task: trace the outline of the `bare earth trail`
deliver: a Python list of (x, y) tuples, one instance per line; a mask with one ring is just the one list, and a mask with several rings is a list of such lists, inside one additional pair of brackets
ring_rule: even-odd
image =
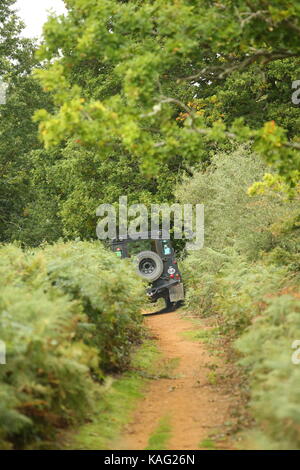
[(185, 337), (184, 332), (193, 330), (193, 324), (182, 317), (176, 312), (167, 314), (146, 317), (146, 324), (157, 340), (158, 346), (165, 360), (171, 360), (176, 364), (169, 378), (160, 378), (149, 382), (143, 399), (141, 399), (134, 413), (132, 421), (125, 428), (116, 449), (142, 450), (147, 447), (149, 438), (156, 430), (162, 418), (167, 416), (170, 424), (171, 435), (167, 445), (168, 450), (197, 450), (200, 444), (212, 431), (224, 429), (224, 423), (229, 419), (229, 410), (233, 397), (228, 389), (211, 384), (208, 378), (210, 369), (207, 365), (218, 362), (221, 371), (223, 365), (221, 360), (211, 356), (207, 351), (206, 345), (200, 342), (192, 341)]

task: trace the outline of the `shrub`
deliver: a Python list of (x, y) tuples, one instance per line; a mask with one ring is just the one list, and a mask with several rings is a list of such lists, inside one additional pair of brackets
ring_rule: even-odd
[(144, 292), (142, 284), (135, 274), (130, 261), (126, 260), (121, 260), (112, 253), (103, 249), (100, 243), (79, 242), (81, 243), (58, 244), (45, 248), (44, 253), (47, 264), (48, 278), (54, 286), (74, 299), (80, 299), (84, 312), (94, 327), (94, 331), (89, 333), (88, 343), (97, 348), (102, 368), (106, 371), (118, 371), (127, 367), (129, 360), (129, 356), (132, 345), (140, 338), (141, 330), (141, 319), (140, 310), (144, 297)]
[[(281, 244), (286, 249), (288, 234), (283, 238), (282, 233), (286, 218), (289, 222), (292, 217), (296, 218), (299, 211), (299, 204), (297, 200), (293, 201), (285, 200), (283, 195), (272, 193), (250, 197), (247, 193), (248, 188), (254, 181), (261, 180), (265, 172), (270, 170), (262, 162), (260, 158), (244, 147), (239, 147), (232, 153), (219, 153), (213, 156), (211, 166), (195, 170), (192, 178), (187, 178), (183, 183), (179, 185), (175, 193), (177, 198), (181, 203), (204, 204), (205, 212), (205, 246), (219, 251), (227, 247), (232, 246), (240, 253), (253, 260), (258, 259), (263, 251), (269, 251)], [(299, 252), (299, 244), (296, 240), (299, 239), (299, 222), (298, 222), (296, 239), (288, 242), (291, 249)]]
[(260, 263), (251, 263), (231, 249), (226, 249), (219, 253), (206, 249), (196, 254), (190, 255), (184, 263), (185, 274), (189, 281), (188, 303), (191, 309), (201, 315), (217, 315), (221, 332), (234, 340), (233, 345), (240, 354), (240, 363), (248, 377), (251, 397), (250, 404), (253, 415), (257, 422), (258, 430), (246, 434), (247, 447), (261, 449), (300, 449), (300, 416), (299, 412), (300, 366), (292, 363), (291, 359), (293, 351), (292, 345), (295, 340), (300, 340), (300, 303), (299, 280), (289, 272), (288, 268)]
[(183, 262), (183, 272), (188, 288), (187, 299), (188, 307), (200, 315), (216, 315), (220, 331), (231, 339), (238, 352), (239, 361), (249, 380), (250, 406), (258, 427), (246, 433), (247, 447), (262, 449), (300, 449), (300, 365), (292, 364), (292, 345), (295, 340), (300, 340), (300, 312), (299, 273), (300, 248), (299, 237), (299, 196), (288, 202), (278, 193), (261, 194), (251, 198), (247, 195), (247, 188), (255, 179), (259, 179), (264, 169), (262, 163), (245, 149), (240, 148), (232, 155), (220, 154), (213, 157), (211, 167), (195, 172), (194, 176), (178, 188), (177, 196), (182, 203), (205, 203), (205, 248), (191, 253)]
[(16, 246), (10, 245), (1, 247), (0, 268), (1, 285), (0, 300), (0, 338), (7, 346), (7, 364), (0, 366), (1, 397), (0, 402), (0, 448), (7, 448), (29, 446), (37, 446), (41, 440), (53, 438), (57, 429), (86, 418), (93, 409), (98, 389), (95, 380), (101, 380), (105, 371), (123, 369), (127, 366), (132, 347), (139, 339), (142, 333), (139, 309), (142, 296), (141, 283), (136, 277), (130, 265), (117, 259), (113, 253), (107, 253), (99, 243), (78, 242), (65, 244), (61, 243), (32, 251), (24, 252)]

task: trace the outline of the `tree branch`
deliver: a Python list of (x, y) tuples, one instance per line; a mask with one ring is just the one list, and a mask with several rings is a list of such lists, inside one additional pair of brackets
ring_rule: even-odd
[(300, 57), (300, 53), (297, 53), (289, 51), (275, 51), (271, 52), (264, 50), (257, 50), (254, 54), (250, 55), (240, 62), (235, 62), (234, 64), (224, 68), (224, 66), (209, 66), (205, 67), (200, 71), (193, 75), (178, 78), (179, 81), (185, 81), (201, 79), (206, 78), (212, 78), (214, 74), (216, 79), (222, 79), (236, 70), (242, 70), (253, 63), (259, 60), (259, 59), (263, 59), (263, 64), (266, 64), (272, 61), (285, 59), (286, 58), (296, 57)]

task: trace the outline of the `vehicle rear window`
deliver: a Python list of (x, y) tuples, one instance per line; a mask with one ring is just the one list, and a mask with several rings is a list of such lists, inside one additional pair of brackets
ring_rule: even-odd
[(128, 254), (130, 257), (138, 254), (143, 251), (155, 251), (155, 245), (153, 241), (149, 240), (137, 240), (133, 241), (128, 241), (127, 245), (128, 249)]

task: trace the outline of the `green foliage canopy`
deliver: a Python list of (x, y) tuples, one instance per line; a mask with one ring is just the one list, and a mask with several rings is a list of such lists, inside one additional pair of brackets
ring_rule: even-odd
[[(178, 0), (134, 1), (122, 2), (115, 0), (67, 0), (68, 15), (50, 19), (44, 29), (45, 41), (39, 52), (39, 58), (48, 61), (48, 67), (36, 73), (45, 88), (53, 93), (57, 109), (53, 115), (41, 110), (35, 116), (40, 122), (40, 132), (47, 148), (69, 137), (85, 145), (98, 146), (104, 154), (118, 142), (139, 160), (144, 170), (153, 173), (167, 156), (178, 152), (189, 161), (205, 159), (207, 151), (214, 142), (232, 139), (253, 141), (256, 149), (290, 182), (296, 181), (299, 169), (299, 143), (296, 137), (289, 141), (286, 129), (280, 126), (272, 119), (261, 126), (244, 124), (244, 113), (237, 111), (237, 117), (227, 124), (221, 115), (212, 119), (192, 104), (191, 99), (204, 91), (213, 104), (216, 99), (214, 86), (207, 92), (211, 84), (227, 79), (234, 71), (242, 71), (256, 63), (262, 71), (270, 62), (299, 60), (299, 2), (279, 1), (238, 2), (229, 0), (216, 3), (206, 1)], [(98, 63), (100, 75), (103, 68), (109, 71), (98, 90), (98, 96), (90, 97), (82, 87), (81, 75), (77, 78), (73, 71), (85, 67), (95, 67)]]

